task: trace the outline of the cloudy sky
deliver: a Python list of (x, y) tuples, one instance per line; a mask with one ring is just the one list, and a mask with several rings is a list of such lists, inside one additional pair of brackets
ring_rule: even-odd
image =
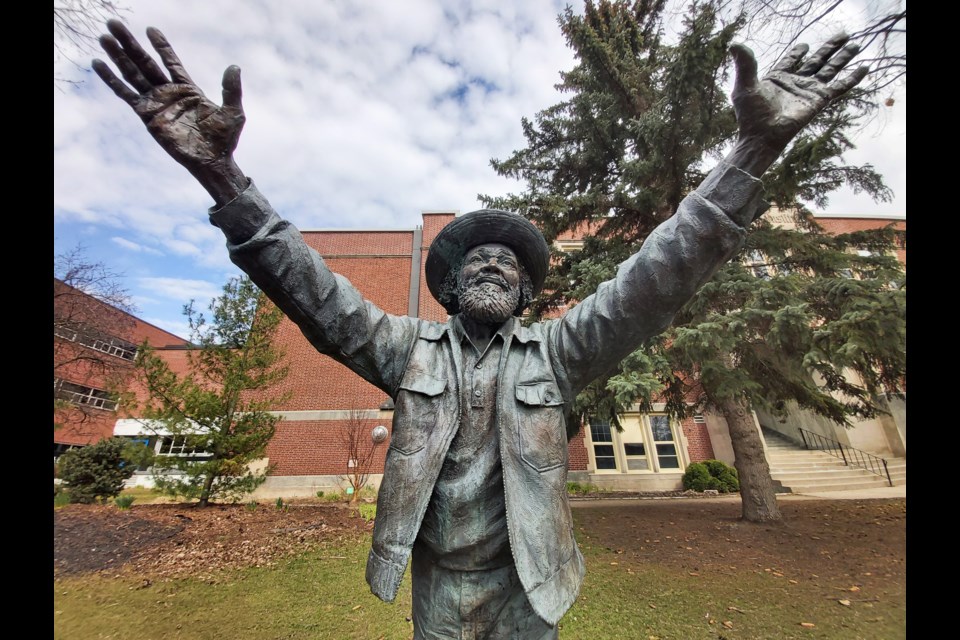
[[(480, 207), (476, 194), (498, 195), (523, 188), (495, 174), (489, 163), (524, 145), (519, 121), (560, 100), (553, 86), (574, 63), (555, 22), (565, 3), (552, 0), (406, 0), (402, 2), (229, 1), (125, 0), (127, 26), (146, 44), (145, 27), (156, 26), (165, 33), (195, 81), (218, 102), (222, 70), (231, 63), (241, 66), (247, 122), (235, 158), (280, 213), (301, 228), (414, 228), (423, 210), (469, 211)], [(83, 245), (89, 257), (120, 273), (141, 318), (186, 337), (182, 306), (194, 298), (201, 309), (237, 269), (229, 262), (221, 233), (207, 222), (206, 211), (212, 202), (204, 190), (154, 143), (137, 117), (88, 68), (88, 55), (56, 63), (54, 73), (73, 82), (54, 82), (54, 253)], [(893, 203), (874, 203), (869, 197), (843, 192), (831, 198), (827, 213), (905, 214), (906, 98), (899, 93), (893, 107), (883, 109), (874, 123), (861, 132), (847, 161), (873, 163), (896, 193)]]

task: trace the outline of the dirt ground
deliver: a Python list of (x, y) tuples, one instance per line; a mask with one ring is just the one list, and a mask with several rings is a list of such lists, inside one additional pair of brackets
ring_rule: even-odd
[[(606, 548), (641, 562), (665, 563), (693, 574), (753, 569), (791, 576), (814, 576), (849, 579), (851, 586), (869, 582), (905, 584), (906, 566), (906, 499), (852, 500), (787, 499), (780, 502), (785, 521), (781, 526), (755, 525), (740, 521), (740, 501), (735, 497), (575, 501), (574, 516), (582, 544)], [(142, 504), (125, 511), (106, 505), (70, 505), (54, 513), (54, 576), (98, 572), (113, 576), (131, 572), (146, 580), (187, 575), (209, 579), (219, 569), (271, 565), (280, 558), (312, 548), (357, 539), (373, 527), (348, 505), (308, 501), (294, 502), (282, 510), (269, 503), (253, 509), (246, 505), (217, 505), (202, 509), (182, 504)]]

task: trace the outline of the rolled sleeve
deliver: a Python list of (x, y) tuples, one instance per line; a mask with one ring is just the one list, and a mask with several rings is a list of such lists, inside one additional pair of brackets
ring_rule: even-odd
[(317, 350), (341, 362), (366, 380), (393, 396), (402, 376), (407, 354), (417, 335), (418, 319), (388, 314), (363, 298), (347, 279), (332, 272), (318, 253), (307, 245), (298, 229), (291, 222), (281, 219), (251, 181), (250, 186), (234, 200), (219, 209), (210, 211), (210, 222), (224, 231), (231, 260), (299, 327), (304, 335)]

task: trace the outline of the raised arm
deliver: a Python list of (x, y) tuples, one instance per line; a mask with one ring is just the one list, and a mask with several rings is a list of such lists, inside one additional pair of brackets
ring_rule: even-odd
[(171, 45), (158, 29), (147, 28), (147, 35), (167, 71), (160, 67), (119, 20), (107, 22), (110, 35), (101, 36), (100, 43), (125, 79), (121, 81), (104, 61), (93, 60), (93, 69), (115, 94), (131, 106), (163, 149), (194, 176), (217, 203), (210, 213), (210, 221), (224, 232), (232, 261), (248, 274), (256, 285), (295, 323), (318, 350), (341, 362), (392, 396), (400, 382), (406, 356), (419, 328), (416, 319), (389, 315), (362, 297), (346, 278), (331, 272), (317, 253), (307, 245), (294, 225), (281, 219), (232, 159), (244, 122), (239, 66), (229, 66), (223, 74), (223, 103), (221, 107), (209, 100), (192, 80)]
[(733, 150), (680, 205), (678, 211), (648, 237), (639, 251), (621, 264), (614, 279), (601, 284), (595, 292), (549, 327), (557, 365), (567, 371), (569, 400), (594, 379), (606, 373), (646, 339), (667, 329), (678, 311), (714, 273), (742, 247), (748, 225), (765, 211), (759, 177), (779, 156), (796, 134), (832, 100), (852, 88), (868, 73), (865, 66), (841, 78), (836, 77), (859, 50), (843, 35), (833, 38), (808, 58), (806, 44), (795, 47), (760, 81), (757, 76), (757, 63), (750, 49), (742, 45), (731, 46), (737, 72), (732, 98), (739, 128), (738, 138)]

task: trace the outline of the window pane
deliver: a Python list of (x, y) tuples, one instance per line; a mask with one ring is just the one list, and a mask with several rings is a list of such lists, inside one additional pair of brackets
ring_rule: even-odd
[(678, 458), (674, 456), (662, 456), (658, 458), (661, 469), (675, 469), (679, 468)]
[(595, 422), (591, 421), (590, 425), (591, 431), (591, 438), (593, 442), (612, 442), (612, 438), (609, 422)]
[(675, 456), (676, 454), (676, 449), (675, 445), (671, 444), (657, 444), (656, 446), (657, 452), (659, 456), (668, 456), (666, 455)]
[(614, 449), (612, 445), (595, 445), (595, 456), (614, 456)]
[(596, 457), (596, 469), (616, 469), (616, 463), (615, 458), (601, 457)]
[(665, 415), (651, 415), (649, 417), (654, 440), (659, 441), (672, 442), (673, 440), (672, 432), (670, 428), (669, 417)]
[(625, 452), (627, 456), (644, 456), (645, 452), (644, 443), (624, 443)]

